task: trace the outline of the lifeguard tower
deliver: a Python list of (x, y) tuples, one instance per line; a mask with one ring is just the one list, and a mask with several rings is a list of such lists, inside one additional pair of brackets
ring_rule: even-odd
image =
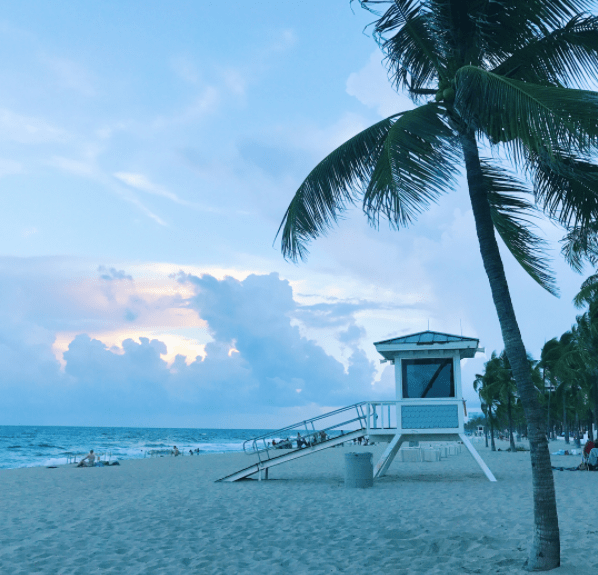
[(258, 460), (248, 467), (223, 478), (218, 481), (236, 481), (258, 473), (259, 480), (267, 479), (270, 468), (301, 457), (363, 437), (378, 442), (388, 442), (388, 446), (374, 468), (374, 478), (384, 476), (404, 441), (442, 442), (458, 441), (463, 443), (490, 481), (497, 481), (464, 433), (465, 404), (462, 395), (460, 360), (473, 357), (480, 351), (478, 339), (428, 331), (376, 342), (376, 350), (395, 367), (396, 399), (386, 401), (364, 401), (260, 436), (244, 442), (244, 451), (249, 455), (256, 455)]
[(390, 361), (395, 367), (396, 395), (396, 429), (378, 427), (378, 404), (381, 412), (390, 411), (389, 402), (370, 402), (374, 417), (368, 417), (370, 436), (389, 441), (389, 445), (376, 465), (374, 471), (375, 477), (380, 477), (386, 472), (404, 441), (462, 441), (490, 481), (497, 481), (464, 433), (465, 403), (462, 396), (460, 360), (467, 358), (473, 358), (477, 352), (482, 352), (478, 339), (430, 331), (426, 331), (374, 343), (376, 349), (384, 358), (383, 362)]

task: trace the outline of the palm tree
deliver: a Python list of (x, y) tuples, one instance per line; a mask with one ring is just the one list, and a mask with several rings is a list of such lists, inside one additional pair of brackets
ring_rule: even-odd
[(542, 370), (542, 380), (544, 391), (548, 388), (547, 411), (546, 423), (547, 435), (549, 439), (553, 437), (553, 433), (551, 420), (552, 396), (552, 391), (556, 391), (558, 383), (557, 374), (558, 367), (558, 362), (561, 356), (561, 347), (557, 338), (553, 338), (545, 343), (541, 351), (541, 356), (539, 366)]
[(592, 4), (586, 0), (379, 0), (360, 0), (360, 4), (376, 14), (373, 32), (384, 52), (395, 86), (408, 92), (419, 107), (384, 119), (345, 142), (313, 169), (296, 193), (281, 223), (283, 255), (296, 261), (307, 256), (306, 243), (329, 230), (349, 206), (360, 202), (371, 224), (378, 225), (380, 217), (387, 218), (393, 228), (405, 227), (442, 194), (456, 187), (456, 177), (463, 162), (483, 262), (502, 331), (505, 347), (528, 423), (534, 499), (534, 534), (526, 567), (530, 570), (547, 570), (560, 565), (560, 544), (556, 501), (543, 411), (532, 381), (529, 363), (516, 319), (496, 237), (497, 231), (517, 260), (542, 286), (554, 292), (554, 285), (528, 218), (533, 206), (526, 199), (529, 187), (480, 156), (480, 145), (490, 145), (504, 152), (531, 181), (536, 204), (566, 226), (588, 224), (598, 214), (598, 194), (594, 193), (598, 168), (589, 161), (598, 141), (598, 96), (593, 92), (571, 88), (572, 83), (580, 86), (598, 70), (598, 17), (580, 13)]
[(588, 310), (583, 314), (576, 317), (576, 324), (572, 330), (579, 355), (579, 362), (584, 367), (585, 377), (584, 393), (587, 398), (587, 409), (591, 411), (590, 423), (589, 430), (592, 435), (592, 422), (598, 430), (598, 299), (595, 294), (593, 298), (589, 302)]
[(510, 448), (512, 452), (516, 451), (516, 447), (513, 432), (513, 412), (515, 408), (516, 398), (516, 386), (512, 375), (512, 371), (504, 350), (499, 356), (493, 351), (490, 360), (485, 363), (485, 372), (483, 376), (477, 375), (474, 381), (474, 390), (478, 391), (481, 400), (491, 406), (493, 402), (496, 406), (495, 412), (500, 408), (506, 411), (508, 425)]
[[(476, 374), (473, 384), (474, 389), (480, 397), (481, 407), (486, 419), (490, 431), (491, 447), (492, 452), (496, 450), (494, 431), (497, 420), (497, 413), (500, 402), (499, 403), (500, 388), (497, 384), (498, 374), (497, 357), (495, 352), (493, 352), (490, 360), (485, 363), (484, 374)], [(486, 447), (488, 447), (487, 440)]]

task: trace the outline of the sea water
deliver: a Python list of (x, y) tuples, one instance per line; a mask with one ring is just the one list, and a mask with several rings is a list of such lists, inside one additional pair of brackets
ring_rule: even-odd
[(189, 455), (190, 449), (195, 452), (198, 448), (200, 453), (218, 453), (242, 451), (244, 441), (265, 434), (268, 430), (224, 429), (148, 428), (102, 427), (14, 426), (0, 426), (0, 468), (8, 468), (59, 465), (66, 464), (69, 457), (85, 455), (92, 449), (99, 454), (104, 454), (112, 460), (145, 458), (158, 453), (166, 453), (176, 445), (182, 455)]

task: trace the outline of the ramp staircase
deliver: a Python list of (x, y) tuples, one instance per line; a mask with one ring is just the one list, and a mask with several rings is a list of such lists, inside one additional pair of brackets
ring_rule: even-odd
[[(246, 478), (257, 473), (259, 480), (268, 479), (268, 470), (272, 467), (346, 442), (366, 434), (368, 414), (366, 408), (368, 402), (360, 402), (295, 424), (254, 438), (245, 442), (243, 448), (246, 454), (256, 456), (258, 460), (249, 466), (241, 470), (217, 480), (219, 482), (232, 482)], [(300, 441), (298, 446), (296, 434), (301, 434)]]

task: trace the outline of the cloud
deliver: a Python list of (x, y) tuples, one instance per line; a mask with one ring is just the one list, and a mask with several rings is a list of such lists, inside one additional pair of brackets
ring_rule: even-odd
[(169, 115), (160, 115), (153, 121), (152, 126), (155, 129), (161, 130), (175, 126), (186, 124), (200, 120), (207, 117), (216, 112), (221, 102), (221, 94), (219, 89), (211, 85), (204, 88), (199, 94), (194, 97), (193, 101), (182, 110)]
[[(309, 402), (340, 405), (358, 400), (370, 391), (374, 370), (373, 366), (362, 351), (356, 350), (349, 359), (348, 370), (313, 341), (302, 337), (297, 326), (292, 325), (291, 316), (297, 307), (289, 284), (274, 273), (266, 276), (251, 275), (241, 282), (232, 278), (217, 280), (211, 276), (187, 276), (182, 279), (191, 282), (198, 292), (189, 303), (208, 324), (215, 345), (221, 349), (234, 346), (239, 353), (227, 358), (243, 365), (248, 372), (247, 385), (251, 382), (258, 396), (266, 398), (271, 405), (289, 406)], [(210, 351), (212, 343), (206, 346), (207, 355), (201, 365), (213, 365)], [(295, 389), (302, 390), (299, 398)]]
[[(182, 301), (170, 298), (168, 306), (185, 305), (188, 312), (195, 314), (197, 325), (205, 325), (212, 337), (197, 356), (191, 359), (178, 355), (169, 363), (169, 348), (162, 337), (125, 338), (117, 347), (84, 332), (72, 334), (63, 355), (63, 370), (53, 351), (57, 332), (25, 317), (34, 315), (29, 308), (1, 305), (6, 308), (0, 331), (0, 365), (3, 375), (0, 385), (0, 394), (11, 399), (0, 406), (0, 417), (13, 423), (63, 423), (95, 425), (140, 424), (187, 424), (201, 415), (265, 413), (276, 414), (276, 410), (311, 409), (317, 411), (319, 406), (340, 406), (373, 396), (372, 385), (375, 374), (374, 365), (355, 344), (345, 366), (315, 342), (304, 337), (294, 322), (294, 314), (300, 306), (294, 300), (291, 285), (276, 275), (248, 275), (243, 281), (228, 276), (218, 279), (211, 275), (180, 274), (176, 284), (185, 288), (189, 295)], [(131, 297), (121, 306), (122, 294), (118, 290), (106, 310), (114, 322), (137, 321), (138, 308), (130, 307)], [(98, 279), (106, 285), (134, 287), (132, 276), (122, 270), (100, 266), (97, 270), (110, 279)], [(52, 307), (51, 299), (58, 296), (51, 285), (48, 292), (45, 305)], [(342, 313), (351, 321), (349, 308)], [(122, 315), (119, 321), (113, 314), (119, 310)], [(346, 331), (356, 334), (354, 327)]]
[(23, 144), (35, 144), (53, 142), (63, 142), (68, 139), (68, 134), (64, 130), (53, 125), (40, 118), (22, 115), (2, 107), (0, 110), (0, 139), (17, 142)]
[(363, 104), (376, 110), (381, 117), (387, 117), (396, 113), (414, 108), (413, 102), (406, 96), (398, 93), (394, 90), (389, 79), (388, 73), (382, 61), (383, 54), (377, 50), (372, 53), (368, 62), (362, 69), (350, 75), (346, 84), (346, 90), (348, 94), (355, 97)]
[(348, 344), (354, 344), (358, 341), (365, 336), (365, 329), (362, 327), (355, 324), (352, 324), (345, 330), (339, 333), (338, 338), (341, 343)]
[(105, 281), (124, 280), (134, 281), (131, 275), (126, 274), (124, 270), (116, 270), (116, 268), (109, 268), (109, 269), (102, 265), (98, 266), (98, 272), (101, 272), (100, 278)]

